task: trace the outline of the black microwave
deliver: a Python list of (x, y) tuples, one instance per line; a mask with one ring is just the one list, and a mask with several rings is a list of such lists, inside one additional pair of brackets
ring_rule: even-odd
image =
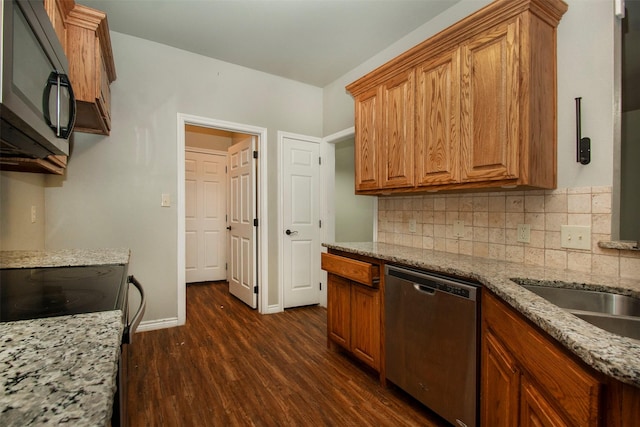
[(1, 127), (0, 132), (0, 156), (44, 158), (50, 155), (69, 155), (69, 139), (75, 122), (76, 106), (72, 87), (68, 77), (68, 62), (61, 44), (45, 10), (43, 0), (2, 0), (2, 39), (0, 108)]

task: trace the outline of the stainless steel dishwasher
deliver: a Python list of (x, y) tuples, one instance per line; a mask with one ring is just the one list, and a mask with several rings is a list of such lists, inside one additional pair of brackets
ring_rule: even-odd
[(449, 422), (457, 426), (477, 426), (478, 352), (477, 337), (479, 305), (479, 284), (427, 272), (395, 266), (387, 265), (385, 269), (385, 323), (386, 377)]

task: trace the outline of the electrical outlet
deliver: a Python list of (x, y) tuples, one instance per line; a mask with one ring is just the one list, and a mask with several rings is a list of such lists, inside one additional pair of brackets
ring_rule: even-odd
[(530, 225), (528, 224), (518, 224), (517, 227), (517, 242), (526, 243), (530, 243)]
[(417, 224), (416, 219), (410, 219), (409, 222), (409, 232), (413, 233), (417, 232), (416, 231)]
[(453, 224), (453, 236), (456, 237), (460, 238), (464, 236), (464, 221), (460, 220), (455, 220)]
[(577, 226), (561, 225), (561, 247), (567, 248), (589, 250), (591, 249), (591, 226)]

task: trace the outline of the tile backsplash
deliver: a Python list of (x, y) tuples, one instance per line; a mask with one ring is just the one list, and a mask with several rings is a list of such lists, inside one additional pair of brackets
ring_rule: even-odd
[[(414, 195), (402, 197), (378, 197), (378, 241), (419, 248), (429, 249), (542, 266), (567, 269), (600, 274), (640, 279), (640, 253), (636, 251), (624, 251), (600, 248), (597, 241), (610, 241), (611, 235), (612, 187), (582, 187), (554, 190)], [(591, 226), (591, 250), (568, 249), (561, 247), (561, 225)], [(530, 224), (530, 243), (517, 242), (517, 224)], [(459, 220), (464, 222), (463, 237), (454, 237), (454, 222)]]

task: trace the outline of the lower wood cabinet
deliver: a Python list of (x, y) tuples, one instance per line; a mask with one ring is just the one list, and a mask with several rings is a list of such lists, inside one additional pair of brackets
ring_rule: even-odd
[(481, 390), (481, 425), (494, 427), (509, 426), (608, 426), (640, 426), (640, 388), (625, 384), (596, 371), (587, 365), (497, 297), (485, 290), (482, 303)]
[[(379, 287), (379, 265), (328, 254), (323, 254), (322, 267), (328, 272), (327, 301), (327, 332), (329, 345), (338, 345), (346, 349), (357, 358), (377, 371), (381, 373), (382, 365), (381, 358), (382, 332), (382, 293)], [(358, 271), (371, 271), (364, 276), (372, 278), (368, 283)], [(346, 277), (361, 277), (359, 282)]]

